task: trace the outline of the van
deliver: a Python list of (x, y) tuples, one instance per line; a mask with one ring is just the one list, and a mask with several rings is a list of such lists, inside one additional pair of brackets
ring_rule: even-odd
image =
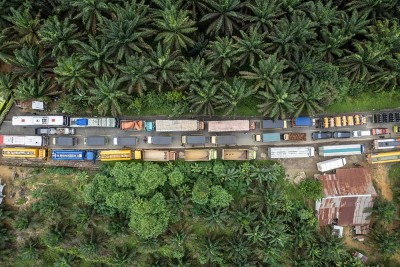
[(362, 137), (369, 136), (371, 135), (371, 131), (369, 130), (355, 130), (357, 131), (353, 131), (352, 134), (353, 137)]
[(77, 144), (77, 138), (73, 137), (54, 137), (53, 140), (53, 145), (60, 146), (73, 146)]

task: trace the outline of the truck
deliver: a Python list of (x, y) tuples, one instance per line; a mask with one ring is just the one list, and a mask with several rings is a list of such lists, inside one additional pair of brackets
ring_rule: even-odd
[(64, 126), (68, 126), (69, 124), (69, 117), (67, 116), (13, 116), (12, 119), (12, 125), (15, 126)]
[(100, 150), (98, 154), (98, 159), (101, 161), (117, 161), (128, 160), (132, 160), (132, 150), (128, 149), (124, 150)]
[(21, 158), (40, 159), (46, 159), (47, 157), (47, 149), (35, 148), (28, 148), (15, 147), (11, 148), (3, 148), (2, 151), (2, 156), (6, 158)]
[(268, 119), (266, 120), (262, 120), (261, 123), (261, 129), (283, 129), (287, 128), (287, 121), (285, 120), (276, 120)]
[(208, 132), (248, 132), (255, 129), (255, 122), (248, 120), (225, 120), (223, 121), (208, 121)]
[(53, 140), (53, 145), (60, 146), (73, 146), (77, 144), (77, 138), (73, 137), (54, 137)]
[(183, 135), (181, 138), (181, 140), (182, 144), (195, 145), (203, 145), (209, 142), (209, 137), (207, 137), (203, 135), (199, 135), (189, 136)]
[(184, 153), (184, 160), (187, 161), (210, 161), (216, 159), (217, 159), (217, 151), (213, 149), (193, 149), (189, 150), (185, 150)]
[(344, 158), (333, 158), (335, 159), (330, 159), (325, 161), (319, 162), (317, 164), (317, 168), (320, 172), (324, 172), (332, 170), (343, 167), (346, 165), (346, 159)]
[(154, 131), (154, 122), (150, 121), (134, 120), (121, 120), (120, 123), (120, 129), (126, 131), (142, 131), (144, 130), (148, 132)]
[(281, 141), (281, 134), (279, 133), (266, 133), (262, 134), (258, 134), (254, 135), (254, 140), (258, 142), (265, 142), (263, 143), (270, 142), (277, 142)]
[(97, 156), (97, 151), (76, 150), (60, 150), (54, 149), (52, 150), (51, 151), (51, 159), (54, 160), (60, 161), (64, 160), (73, 161), (86, 161), (84, 160), (91, 161), (95, 161)]
[(306, 117), (296, 117), (298, 118), (293, 118), (291, 122), (292, 122), (292, 127), (308, 127), (315, 126), (315, 120), (314, 118)]
[(355, 137), (364, 137), (369, 136), (371, 135), (371, 131), (369, 130), (356, 130), (352, 132), (352, 136)]
[(75, 129), (71, 128), (36, 128), (35, 130), (35, 134), (38, 135), (71, 135), (75, 134)]
[(108, 141), (107, 137), (101, 136), (89, 136), (85, 138), (84, 139), (84, 144), (88, 146), (104, 146), (106, 145)]
[(173, 161), (177, 159), (178, 155), (179, 154), (175, 151), (165, 150), (135, 150), (134, 153), (134, 159), (141, 159), (144, 161)]
[(306, 141), (306, 133), (296, 133), (292, 132), (294, 133), (287, 133), (283, 134), (283, 139), (286, 141)]
[(236, 143), (236, 136), (230, 135), (227, 135), (223, 136), (212, 136), (211, 138), (211, 142), (212, 144), (221, 145), (235, 145)]
[(95, 117), (91, 117), (86, 118), (82, 117), (76, 117), (72, 118), (71, 116), (70, 121), (70, 127), (88, 127), (109, 128), (113, 128), (118, 127), (118, 120), (114, 118), (100, 117), (99, 118)]
[(376, 149), (389, 149), (400, 148), (400, 138), (391, 138), (389, 139), (382, 139), (374, 140), (373, 143), (373, 148)]
[(389, 132), (390, 132), (388, 128), (374, 128), (372, 129), (371, 130), (371, 134), (374, 135), (380, 135), (389, 134)]
[(148, 136), (147, 138), (147, 142), (148, 144), (161, 145), (171, 145), (172, 143), (172, 137), (170, 136)]
[(0, 135), (0, 145), (13, 145), (30, 146), (39, 147), (48, 145), (48, 137), (44, 136), (28, 136), (8, 135)]
[(197, 120), (156, 120), (155, 123), (155, 131), (158, 132), (188, 132), (204, 130), (204, 122)]
[(256, 151), (248, 149), (223, 149), (222, 152), (222, 160), (239, 160), (244, 161), (255, 160), (256, 158)]
[(137, 143), (137, 137), (133, 137), (129, 136), (131, 137), (114, 137), (113, 140), (113, 145), (118, 146), (135, 146)]
[(339, 145), (325, 146), (321, 146), (317, 149), (319, 149), (319, 155), (324, 157), (337, 156), (359, 155), (363, 154), (365, 151), (364, 145), (360, 144), (352, 144), (348, 145)]
[(269, 158), (274, 159), (278, 159), (297, 158), (305, 158), (314, 157), (315, 152), (314, 147), (269, 147), (268, 150), (268, 154)]

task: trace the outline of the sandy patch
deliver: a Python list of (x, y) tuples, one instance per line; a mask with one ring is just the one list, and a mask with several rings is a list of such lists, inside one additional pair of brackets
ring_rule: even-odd
[(372, 173), (373, 179), (378, 187), (379, 191), (380, 190), (383, 197), (388, 200), (392, 200), (393, 198), (393, 194), (390, 185), (388, 174), (390, 167), (390, 165), (386, 164), (377, 164), (372, 166)]

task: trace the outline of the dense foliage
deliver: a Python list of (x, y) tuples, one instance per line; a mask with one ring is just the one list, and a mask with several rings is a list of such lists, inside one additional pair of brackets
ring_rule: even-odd
[(0, 2), (0, 61), (11, 65), (11, 74), (6, 66), (0, 76), (0, 91), (4, 94), (12, 93), (17, 100), (39, 99), (61, 94), (60, 109), (69, 112), (82, 112), (82, 107), (96, 113), (118, 115), (128, 112), (134, 114), (153, 108), (166, 114), (175, 115), (192, 113), (210, 115), (215, 113), (232, 114), (247, 100), (258, 106), (259, 113), (275, 117), (320, 112), (326, 106), (339, 101), (346, 95), (356, 95), (363, 91), (397, 90), (400, 79), (399, 55), (400, 31), (399, 26), (400, 6), (397, 0), (374, 1), (347, 1), (303, 0), (287, 1), (265, 0), (200, 0), (194, 1), (148, 0), (54, 0), (14, 0)]

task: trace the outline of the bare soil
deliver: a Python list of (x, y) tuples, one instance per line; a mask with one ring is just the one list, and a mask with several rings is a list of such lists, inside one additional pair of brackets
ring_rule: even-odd
[(392, 200), (393, 199), (393, 195), (392, 190), (391, 188), (388, 173), (389, 175), (390, 164), (377, 164), (375, 165), (371, 165), (374, 167), (371, 167), (372, 171), (372, 177), (373, 181), (375, 181), (377, 188), (381, 193), (381, 194), (384, 198), (388, 200)]

